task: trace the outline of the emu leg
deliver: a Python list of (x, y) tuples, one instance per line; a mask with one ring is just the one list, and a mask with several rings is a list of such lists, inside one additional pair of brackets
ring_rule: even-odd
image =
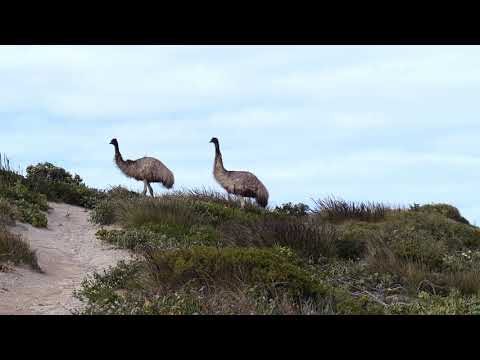
[(144, 189), (142, 194), (144, 195), (142, 196), (145, 196), (147, 192), (147, 185), (148, 183), (145, 179), (144, 181)]
[(148, 189), (150, 193), (151, 196), (154, 197), (154, 193), (152, 188), (150, 184), (150, 183), (147, 182)]

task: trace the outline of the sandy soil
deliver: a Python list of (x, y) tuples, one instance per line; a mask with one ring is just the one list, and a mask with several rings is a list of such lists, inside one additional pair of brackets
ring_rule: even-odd
[(48, 229), (38, 229), (26, 224), (20, 224), (9, 229), (10, 231), (22, 235), (30, 244), (32, 249), (36, 250), (40, 266), (45, 273), (41, 274), (24, 267), (16, 267), (13, 272), (0, 272), (0, 314), (71, 314), (71, 309), (79, 309), (82, 305), (72, 294), (74, 289), (78, 288), (85, 277), (95, 271), (100, 271), (114, 265), (120, 260), (126, 260), (131, 257), (127, 251), (113, 249), (96, 239), (95, 234), (98, 228), (88, 222), (88, 212), (83, 208), (62, 204), (50, 203), (51, 210), (48, 215)]

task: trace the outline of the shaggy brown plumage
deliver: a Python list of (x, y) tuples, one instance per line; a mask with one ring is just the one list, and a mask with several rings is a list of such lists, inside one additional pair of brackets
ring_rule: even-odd
[(210, 142), (215, 145), (216, 152), (213, 175), (216, 180), (228, 193), (248, 198), (255, 198), (259, 205), (265, 208), (268, 203), (269, 194), (266, 188), (260, 180), (252, 173), (244, 171), (229, 171), (224, 168), (222, 156), (220, 149), (218, 138), (212, 138)]
[(124, 160), (119, 150), (119, 147), (117, 139), (113, 139), (110, 143), (115, 147), (115, 162), (121, 171), (128, 177), (133, 178), (136, 180), (144, 182), (144, 189), (143, 194), (145, 195), (148, 189), (152, 197), (154, 196), (150, 183), (161, 183), (165, 188), (170, 189), (174, 186), (174, 175), (160, 160), (150, 157), (145, 157), (134, 161), (130, 160)]

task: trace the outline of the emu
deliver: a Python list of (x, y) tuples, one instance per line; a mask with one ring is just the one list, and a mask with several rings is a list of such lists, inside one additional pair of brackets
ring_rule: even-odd
[(264, 208), (267, 206), (268, 202), (269, 194), (266, 188), (260, 180), (252, 173), (244, 171), (229, 171), (224, 168), (222, 156), (220, 149), (218, 138), (212, 138), (210, 142), (214, 144), (216, 152), (213, 172), (215, 180), (230, 194), (233, 194), (242, 197), (242, 208), (244, 205), (244, 198), (255, 198), (258, 205)]
[(144, 157), (134, 161), (130, 160), (124, 160), (120, 152), (117, 139), (112, 139), (110, 143), (115, 147), (115, 156), (114, 160), (119, 169), (129, 178), (133, 178), (138, 181), (144, 181), (144, 186), (143, 195), (147, 194), (147, 187), (152, 197), (155, 197), (150, 183), (161, 183), (165, 188), (170, 189), (174, 186), (174, 175), (160, 160), (150, 157)]

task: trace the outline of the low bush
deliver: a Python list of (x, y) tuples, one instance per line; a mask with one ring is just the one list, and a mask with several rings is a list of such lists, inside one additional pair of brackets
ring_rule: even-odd
[(344, 290), (331, 287), (316, 278), (314, 274), (302, 267), (300, 259), (286, 249), (274, 248), (267, 250), (251, 248), (222, 248), (193, 246), (188, 248), (171, 250), (145, 249), (145, 260), (132, 266), (121, 265), (103, 276), (97, 275), (91, 280), (84, 282), (82, 290), (76, 295), (88, 303), (86, 313), (137, 313), (174, 314), (211, 313), (222, 309), (226, 312), (271, 313), (281, 312), (302, 313), (335, 313), (342, 314), (383, 313), (383, 309), (365, 297), (354, 297)]
[(414, 233), (420, 234), (425, 237), (425, 241), (436, 242), (444, 242), (447, 246), (449, 251), (480, 248), (480, 231), (478, 228), (455, 221), (439, 213), (419, 212), (403, 212), (397, 214), (380, 226), (381, 230), (394, 240), (400, 237), (409, 237)]
[(91, 209), (103, 195), (101, 191), (87, 187), (83, 182), (80, 176), (71, 174), (64, 169), (47, 162), (27, 167), (27, 175), (25, 179), (25, 183), (32, 192), (44, 194), (50, 201), (61, 201), (68, 204), (80, 206)]
[(46, 199), (45, 195), (33, 192), (26, 186), (22, 182), (18, 181), (17, 183), (11, 184), (0, 183), (0, 198), (2, 202), (3, 211), (7, 211), (10, 213), (9, 217), (13, 220), (17, 220), (31, 224), (37, 227), (47, 227), (47, 218), (44, 212), (48, 209), (47, 199)]
[(285, 215), (289, 216), (302, 217), (309, 215), (310, 211), (311, 211), (309, 206), (303, 203), (293, 204), (289, 202), (289, 203), (284, 204), (281, 206), (277, 206), (272, 212), (272, 213), (280, 215)]
[(480, 315), (480, 295), (462, 296), (458, 290), (453, 290), (446, 296), (433, 295), (427, 292), (420, 292), (418, 296), (418, 301), (411, 304), (397, 304), (388, 308), (387, 313), (397, 315), (463, 315), (467, 314), (472, 315)]
[(198, 245), (213, 246), (226, 246), (219, 241), (219, 233), (214, 227), (206, 225), (198, 225), (187, 228), (179, 226), (164, 224), (151, 224), (136, 228), (129, 228), (121, 230), (108, 230), (102, 229), (97, 232), (97, 237), (101, 240), (119, 247), (141, 252), (146, 245), (162, 249), (175, 249)]
[(429, 204), (421, 206), (417, 204), (415, 204), (410, 207), (410, 211), (416, 211), (420, 212), (433, 213), (439, 214), (458, 222), (469, 225), (468, 220), (463, 217), (458, 209), (450, 205), (446, 204)]

